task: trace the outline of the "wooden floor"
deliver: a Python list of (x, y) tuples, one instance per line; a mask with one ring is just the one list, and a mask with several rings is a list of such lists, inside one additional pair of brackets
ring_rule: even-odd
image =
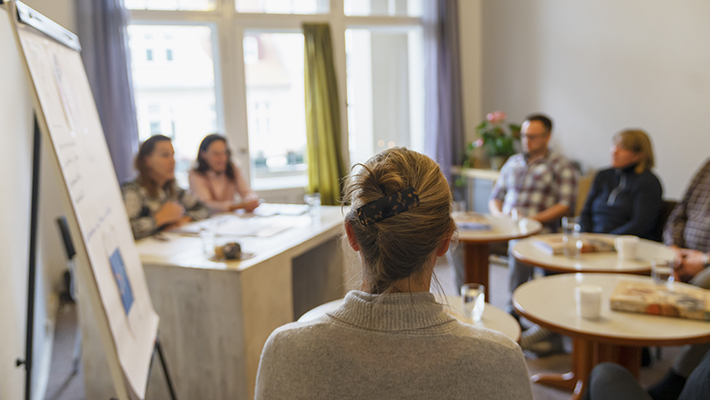
[[(83, 375), (81, 369), (72, 376), (72, 356), (77, 323), (75, 306), (71, 305), (62, 305), (58, 314), (52, 358), (52, 363), (50, 376), (45, 399), (50, 400), (85, 400), (83, 385)], [(504, 308), (509, 295), (507, 288), (507, 266), (492, 261), (490, 273), (490, 303), (500, 308)], [(561, 354), (539, 359), (531, 357), (526, 360), (530, 375), (540, 372), (567, 372), (570, 368), (571, 358), (569, 354)], [(640, 379), (642, 384), (647, 385), (659, 380), (669, 368), (679, 349), (678, 347), (663, 348), (661, 360), (655, 360), (651, 367), (641, 369)], [(449, 294), (457, 294), (457, 290), (454, 286), (454, 277), (453, 272), (443, 257), (435, 269), (435, 273), (444, 293)], [(571, 393), (538, 385), (533, 385), (533, 395), (536, 400), (568, 400)], [(566, 341), (567, 352), (570, 352), (570, 342)], [(147, 388), (150, 396), (152, 388)], [(433, 291), (437, 291), (437, 288), (433, 286)]]

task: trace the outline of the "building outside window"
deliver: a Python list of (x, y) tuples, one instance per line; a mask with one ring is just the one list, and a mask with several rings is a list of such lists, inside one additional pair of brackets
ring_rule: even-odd
[(325, 22), (330, 23), (338, 87), (342, 102), (343, 139), (351, 163), (360, 162), (389, 146), (405, 146), (423, 152), (424, 81), (422, 4), (425, 0), (124, 0), (130, 11), (129, 42), (140, 139), (159, 133), (173, 136), (176, 153), (176, 173), (179, 183), (186, 185), (186, 172), (195, 158), (199, 143), (206, 134), (217, 132), (227, 134), (234, 154), (256, 190), (306, 186), (307, 182), (304, 74), (304, 42), (301, 28), (302, 22)]

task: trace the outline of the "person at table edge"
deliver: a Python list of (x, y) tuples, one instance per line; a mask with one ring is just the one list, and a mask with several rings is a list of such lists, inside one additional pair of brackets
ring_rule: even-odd
[(658, 218), (662, 207), (662, 185), (651, 169), (654, 165), (654, 155), (650, 139), (644, 131), (636, 129), (627, 129), (614, 135), (611, 151), (611, 167), (598, 172), (591, 187), (580, 216), (580, 225), (583, 232), (605, 233), (621, 235), (634, 235), (642, 238), (661, 241)]
[[(664, 230), (664, 243), (672, 247), (675, 252), (675, 269), (674, 274), (676, 279), (706, 289), (710, 288), (710, 160), (709, 158), (703, 166), (695, 175), (682, 198), (669, 217)], [(671, 368), (662, 380), (651, 386), (648, 391), (654, 400), (660, 400), (677, 399), (690, 376), (710, 350), (710, 343), (695, 344), (682, 347)]]

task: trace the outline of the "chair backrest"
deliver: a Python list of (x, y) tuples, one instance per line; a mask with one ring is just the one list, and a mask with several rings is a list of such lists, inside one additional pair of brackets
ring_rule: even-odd
[(663, 241), (663, 231), (667, 221), (670, 215), (677, 204), (677, 201), (671, 200), (664, 200), (661, 209), (656, 226), (652, 234), (651, 238), (656, 241), (661, 242)]
[(596, 175), (596, 170), (590, 170), (578, 180), (577, 191), (577, 195), (574, 213), (575, 217), (580, 215), (586, 201), (587, 196)]

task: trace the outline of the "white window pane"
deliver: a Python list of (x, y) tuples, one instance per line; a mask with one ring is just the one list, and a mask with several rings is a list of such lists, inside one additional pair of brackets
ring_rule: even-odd
[[(128, 29), (132, 63), (132, 73), (140, 140), (142, 141), (155, 134), (163, 134), (172, 138), (176, 154), (176, 176), (183, 187), (186, 182), (186, 172), (195, 158), (199, 144), (204, 136), (215, 131), (217, 117), (214, 106), (216, 102), (214, 64), (212, 51), (214, 35), (211, 28), (206, 26), (166, 26), (130, 25)], [(145, 56), (147, 48), (152, 49), (152, 61), (148, 61)]]
[(244, 37), (249, 141), (250, 156), (255, 186), (294, 186), (307, 184), (307, 167), (305, 163), (306, 141), (304, 87), (304, 42), (303, 35), (299, 33), (252, 33), (246, 32)]
[(287, 14), (321, 14), (329, 12), (329, 0), (235, 0), (237, 12), (252, 13), (264, 13)]
[(125, 0), (124, 3), (126, 8), (131, 9), (165, 10), (180, 10), (203, 11), (213, 10), (215, 7), (215, 0)]
[(422, 0), (344, 0), (344, 7), (345, 15), (352, 16), (403, 16), (418, 17), (422, 16)]
[(416, 27), (405, 30), (395, 30), (347, 29), (346, 34), (348, 115), (349, 128), (349, 138), (351, 163), (363, 162), (373, 155), (389, 147), (402, 146), (421, 152), (424, 150), (424, 89), (421, 30)]

